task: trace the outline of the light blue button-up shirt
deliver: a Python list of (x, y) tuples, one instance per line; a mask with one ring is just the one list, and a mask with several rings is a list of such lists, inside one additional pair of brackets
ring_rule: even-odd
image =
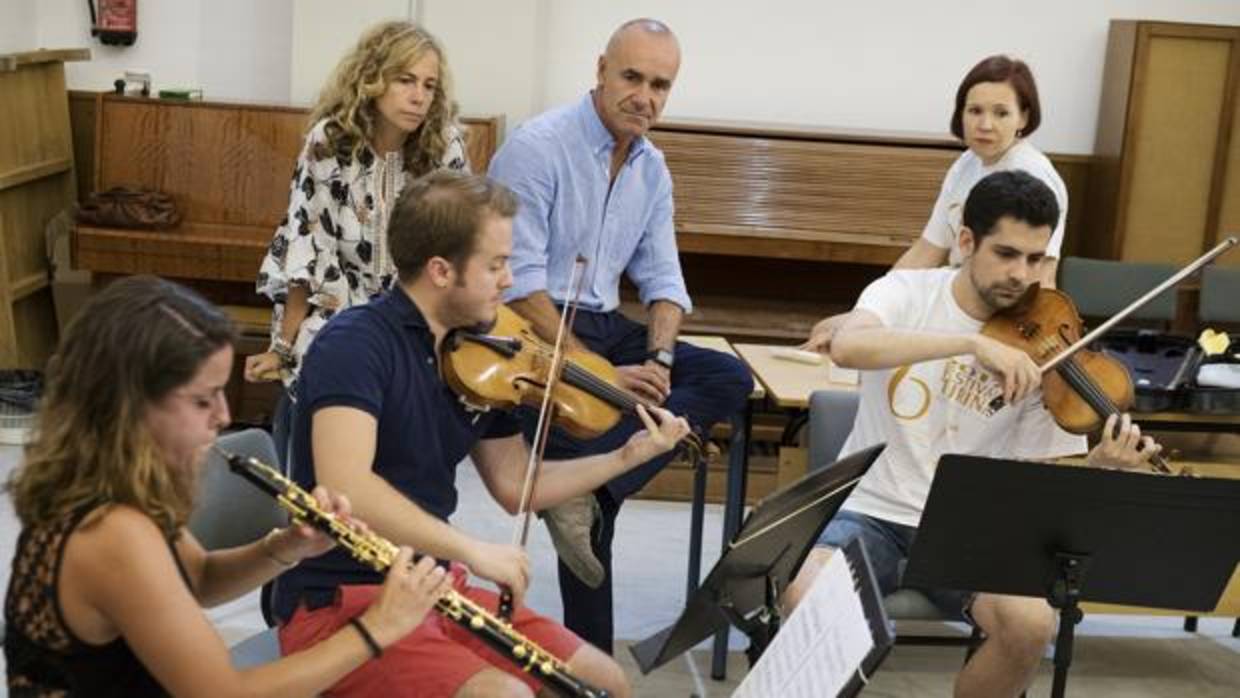
[(615, 141), (598, 116), (589, 93), (576, 103), (551, 110), (523, 124), (511, 134), (490, 163), (488, 175), (512, 189), (521, 201), (514, 223), (513, 284), (506, 293), (506, 300), (520, 299), (545, 289), (554, 300), (564, 302), (572, 296), (569, 284), (575, 258), (580, 254), (588, 260), (580, 300), (582, 308), (609, 312), (619, 306), (619, 278), (624, 272), (635, 285), (644, 306), (658, 300), (672, 301), (689, 313), (691, 305), (680, 266), (673, 223), (672, 181), (662, 153), (645, 137), (636, 139), (613, 184), (610, 180), (611, 154)]

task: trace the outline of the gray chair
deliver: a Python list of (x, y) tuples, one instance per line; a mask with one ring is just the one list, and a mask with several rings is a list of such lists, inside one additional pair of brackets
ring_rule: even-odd
[[(837, 460), (844, 442), (852, 429), (859, 403), (859, 395), (856, 391), (821, 390), (811, 393), (809, 408), (808, 470), (824, 467)], [(923, 621), (948, 622), (954, 620), (943, 614), (922, 592), (910, 589), (900, 589), (884, 598), (884, 606), (890, 618), (896, 621)], [(918, 644), (974, 646), (980, 638), (975, 631), (972, 637), (960, 636), (897, 633), (897, 642), (901, 644)]]
[[(1061, 261), (1058, 272), (1058, 286), (1072, 298), (1081, 314), (1088, 317), (1107, 317), (1116, 313), (1174, 274), (1176, 269), (1173, 265), (1157, 263), (1138, 263), (1068, 257)], [(1133, 320), (1168, 323), (1174, 320), (1176, 313), (1176, 292), (1174, 288), (1164, 292), (1128, 317)]]
[(1203, 323), (1240, 323), (1240, 269), (1211, 266), (1207, 266), (1202, 273), (1199, 318)]
[[(242, 545), (259, 539), (273, 528), (286, 525), (287, 517), (275, 501), (241, 477), (231, 472), (222, 456), (213, 450), (209, 454), (200, 485), (195, 509), (189, 521), (189, 529), (206, 549), (215, 549)], [(280, 655), (276, 629), (270, 628), (248, 638), (231, 649), (233, 664), (238, 668), (246, 668), (276, 660)], [(269, 434), (261, 429), (248, 429), (221, 436), (218, 441), (222, 449), (252, 457), (269, 464), (277, 464), (274, 444)], [(271, 584), (263, 589), (261, 601), (264, 618), (270, 627), (273, 621), (270, 612)]]

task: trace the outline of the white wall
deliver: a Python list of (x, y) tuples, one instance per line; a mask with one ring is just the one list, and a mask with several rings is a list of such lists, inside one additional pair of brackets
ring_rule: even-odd
[(595, 58), (613, 27), (626, 19), (647, 14), (665, 20), (680, 37), (684, 55), (681, 72), (667, 108), (668, 117), (708, 117), (867, 128), (946, 132), (956, 86), (967, 70), (982, 57), (1003, 51), (1027, 59), (1037, 77), (1044, 106), (1044, 124), (1034, 139), (1050, 152), (1086, 153), (1092, 151), (1108, 24), (1111, 17), (1240, 24), (1240, 2), (1233, 0), (1053, 0), (1011, 3), (976, 0), (942, 0), (926, 3), (896, 0), (767, 0), (761, 3), (702, 0), (606, 2), (599, 0), (550, 0), (544, 106), (572, 100), (592, 83)]
[(479, 1), (421, 0), (419, 18), (443, 43), (455, 79), (457, 99), (466, 113), (505, 114), (509, 128), (524, 119), (543, 110), (546, 103), (545, 96), (548, 0), (510, 0), (500, 3), (485, 3), (490, 8), (484, 13), (478, 11)]
[(290, 98), (291, 72), (291, 32), (294, 10), (294, 0), (202, 0), (198, 36), (198, 84), (211, 96), (254, 101), (288, 102)]
[(93, 60), (67, 65), (67, 80), (72, 89), (111, 89), (113, 81), (129, 68), (151, 72), (154, 90), (164, 87), (200, 87), (209, 97), (284, 102), (289, 99), (292, 0), (143, 0), (138, 3), (138, 37), (134, 45), (127, 47), (105, 46), (91, 37), (89, 12), (83, 0), (38, 0), (38, 44), (54, 48), (90, 46)]
[[(945, 133), (956, 86), (969, 67), (986, 54), (1006, 51), (1027, 59), (1036, 73), (1044, 102), (1044, 124), (1034, 138), (1043, 149), (1067, 154), (1092, 151), (1108, 23), (1111, 17), (1240, 24), (1240, 0), (1049, 0), (1003, 3), (979, 0), (940, 0), (931, 4), (906, 0), (767, 0), (763, 3), (723, 0), (403, 0), (141, 0), (138, 44), (129, 48), (104, 47), (89, 38), (88, 15), (82, 0), (0, 0), (1, 17), (15, 16), (14, 23), (0, 22), (0, 46), (30, 42), (16, 48), (92, 46), (94, 61), (69, 66), (70, 87), (103, 89), (126, 68), (151, 69), (158, 85), (197, 85), (209, 95), (264, 101), (312, 102), (330, 70), (364, 27), (382, 18), (418, 18), (443, 40), (456, 78), (458, 99), (465, 113), (506, 115), (509, 128), (548, 107), (574, 99), (593, 84), (595, 59), (615, 25), (644, 13), (667, 21), (681, 38), (685, 59), (666, 114), (672, 117), (702, 117)], [(27, 30), (35, 13), (38, 33)]]
[(294, 104), (313, 104), (323, 83), (344, 53), (353, 46), (364, 29), (379, 21), (395, 18), (407, 19), (414, 16), (415, 4), (405, 0), (355, 0), (351, 2), (336, 0), (296, 0), (294, 4), (291, 31), (291, 52), (287, 54), (292, 64), (289, 97)]
[(21, 52), (36, 49), (35, 38), (37, 19), (37, 11), (36, 0), (0, 0), (0, 54)]

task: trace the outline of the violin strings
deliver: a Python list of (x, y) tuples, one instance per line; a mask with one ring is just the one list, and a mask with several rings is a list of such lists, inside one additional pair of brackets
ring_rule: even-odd
[[(1104, 418), (1119, 412), (1119, 408), (1110, 399), (1096, 384), (1082, 367), (1071, 358), (1060, 364), (1058, 368), (1068, 382), (1095, 411)], [(1055, 340), (1044, 336), (1041, 348), (1045, 354), (1049, 354), (1060, 349), (1061, 345)]]
[(632, 395), (597, 376), (573, 362), (568, 361), (565, 367), (565, 377), (575, 384), (609, 401), (614, 405), (622, 408), (632, 410), (638, 402)]

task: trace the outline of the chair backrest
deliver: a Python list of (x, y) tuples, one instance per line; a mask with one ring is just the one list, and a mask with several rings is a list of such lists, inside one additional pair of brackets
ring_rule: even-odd
[[(288, 519), (274, 499), (231, 471), (222, 457), (212, 449), (207, 460), (199, 487), (196, 506), (189, 522), (189, 529), (206, 549), (226, 548), (250, 543), (261, 537), (273, 528), (285, 525)], [(219, 447), (229, 451), (253, 457), (268, 464), (277, 464), (274, 445), (269, 434), (261, 429), (248, 429), (219, 437)]]
[[(1061, 289), (1071, 296), (1081, 314), (1090, 317), (1105, 317), (1113, 315), (1174, 274), (1176, 270), (1173, 265), (1156, 263), (1137, 263), (1067, 257), (1060, 263), (1058, 284)], [(1131, 319), (1170, 322), (1176, 318), (1176, 291), (1169, 289), (1129, 316)]]
[(808, 420), (809, 437), (807, 470), (812, 470), (821, 468), (837, 460), (844, 443), (852, 429), (861, 396), (855, 391), (833, 390), (818, 390), (811, 393)]
[(1223, 323), (1240, 323), (1240, 269), (1212, 266), (1207, 266), (1202, 273), (1199, 318), (1204, 323), (1218, 322)]

